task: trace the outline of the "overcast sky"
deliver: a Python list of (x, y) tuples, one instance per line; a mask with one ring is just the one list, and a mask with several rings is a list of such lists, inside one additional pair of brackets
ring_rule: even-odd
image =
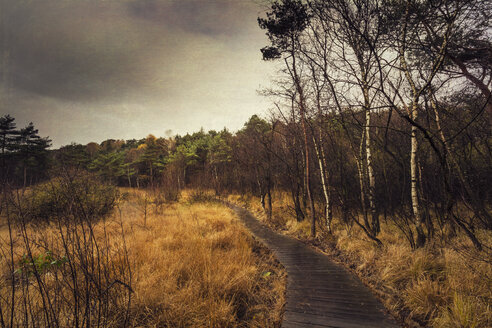
[(265, 113), (269, 102), (256, 94), (260, 86), (269, 86), (269, 78), (274, 70), (272, 63), (262, 61), (259, 49), (267, 44), (267, 38), (258, 27), (256, 19), (265, 9), (254, 0), (0, 0), (3, 8), (1, 43), (1, 87), (0, 115), (9, 114), (15, 118), (19, 128), (32, 121), (43, 136), (50, 136), (55, 148), (72, 142), (85, 143), (92, 141), (100, 142), (109, 138), (120, 139), (141, 138), (150, 133), (160, 136), (197, 131), (202, 127), (206, 130), (228, 128), (234, 131), (241, 127), (248, 117), (255, 113)]

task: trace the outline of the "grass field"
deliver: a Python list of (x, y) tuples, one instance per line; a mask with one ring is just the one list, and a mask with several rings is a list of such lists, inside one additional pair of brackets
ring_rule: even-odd
[[(83, 227), (61, 229), (54, 223), (35, 227), (29, 226), (23, 232), (14, 225), (11, 235), (5, 223), (0, 228), (0, 306), (2, 310), (0, 324), (8, 325), (48, 326), (54, 323), (63, 327), (85, 326), (120, 327), (124, 324), (133, 327), (279, 327), (284, 300), (285, 273), (273, 256), (250, 235), (227, 207), (216, 202), (193, 202), (184, 197), (181, 202), (169, 204), (156, 202), (156, 195), (134, 190), (120, 190), (122, 197), (112, 215), (94, 224), (87, 235)], [(63, 246), (60, 230), (75, 239), (78, 234), (95, 242), (82, 242), (78, 245), (97, 245), (80, 249)], [(24, 232), (29, 239), (27, 251)], [(9, 248), (11, 236), (14, 247)]]
[[(127, 224), (132, 227), (128, 239), (130, 254), (135, 270), (135, 302), (132, 310), (143, 318), (145, 326), (194, 327), (275, 327), (279, 326), (282, 311), (285, 282), (285, 274), (268, 251), (251, 237), (229, 209), (223, 205), (215, 202), (203, 202), (191, 203), (184, 199), (181, 203), (165, 206), (158, 213), (148, 215), (145, 224), (142, 215), (142, 209), (134, 206), (145, 195), (133, 192), (123, 211), (127, 216)], [(138, 323), (143, 319), (135, 317)]]

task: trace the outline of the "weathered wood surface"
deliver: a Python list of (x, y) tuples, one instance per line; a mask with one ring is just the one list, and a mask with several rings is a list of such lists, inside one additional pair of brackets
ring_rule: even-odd
[(263, 241), (273, 252), (286, 269), (288, 277), (286, 293), (286, 304), (282, 327), (287, 328), (295, 327), (308, 328), (318, 327), (361, 328), (388, 328), (399, 327), (394, 319), (389, 316), (381, 303), (360, 280), (342, 267), (333, 262), (325, 255), (310, 248), (298, 240), (279, 234), (264, 226), (248, 211), (235, 205), (229, 204), (252, 233)]

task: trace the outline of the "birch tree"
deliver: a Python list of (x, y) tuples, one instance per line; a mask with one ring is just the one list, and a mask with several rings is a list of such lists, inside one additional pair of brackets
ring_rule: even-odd
[(316, 232), (316, 215), (314, 201), (311, 186), (310, 157), (307, 124), (307, 104), (304, 85), (303, 86), (299, 60), (300, 37), (307, 24), (309, 18), (307, 6), (300, 1), (296, 0), (285, 0), (280, 2), (274, 2), (271, 7), (271, 11), (267, 13), (267, 19), (259, 18), (258, 21), (261, 28), (267, 30), (267, 35), (270, 39), (271, 45), (261, 49), (264, 59), (269, 60), (282, 58), (295, 87), (297, 103), (300, 113), (301, 125), (303, 133), (305, 166), (305, 178), (306, 190), (310, 206), (311, 222), (311, 236), (315, 238)]

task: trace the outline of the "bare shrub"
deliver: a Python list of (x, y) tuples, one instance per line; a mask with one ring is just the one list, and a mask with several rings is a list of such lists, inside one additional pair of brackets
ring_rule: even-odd
[(176, 163), (171, 163), (164, 171), (162, 177), (162, 181), (160, 190), (160, 194), (165, 202), (176, 202), (180, 199), (181, 193), (181, 186), (183, 183), (180, 178), (181, 173), (179, 167), (177, 167)]
[(189, 204), (198, 203), (217, 202), (218, 200), (214, 193), (211, 191), (209, 191), (201, 189), (194, 189), (189, 193), (188, 200)]
[(104, 184), (93, 175), (87, 173), (79, 172), (73, 175), (67, 174), (54, 178), (47, 182), (34, 186), (23, 195), (11, 195), (12, 215), (30, 223), (46, 223), (52, 220), (67, 219), (71, 218), (73, 219), (92, 220), (101, 218), (109, 214), (113, 209), (119, 196), (117, 189), (111, 185)]
[(1, 202), (0, 255), (0, 327), (124, 327), (128, 325), (128, 310), (132, 296), (130, 264), (128, 258), (122, 222), (116, 219), (94, 220), (107, 215), (116, 203), (116, 193), (114, 188), (99, 184), (90, 177), (72, 177), (64, 176), (27, 191), (24, 196), (19, 192), (3, 189)]

